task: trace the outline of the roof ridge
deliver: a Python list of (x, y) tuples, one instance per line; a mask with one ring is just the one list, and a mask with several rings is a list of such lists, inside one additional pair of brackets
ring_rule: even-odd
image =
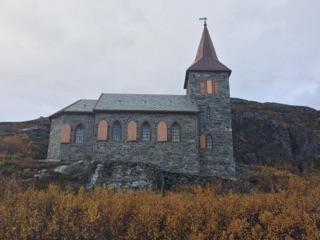
[(111, 93), (102, 93), (97, 102), (93, 110), (96, 111), (146, 111), (183, 112), (197, 112), (198, 108), (196, 104), (192, 102), (190, 98), (186, 95), (181, 95), (147, 94), (131, 94), (123, 93), (119, 94)]
[(149, 93), (151, 94), (135, 93), (101, 93), (101, 94), (97, 101), (100, 99), (101, 95), (138, 95), (142, 96), (140, 95), (147, 96), (188, 96), (184, 94), (153, 94)]
[(94, 111), (96, 107), (100, 100), (103, 95), (103, 93), (101, 93), (97, 100), (95, 105), (94, 105), (93, 109)]
[(77, 101), (84, 101), (82, 100), (91, 101), (97, 101), (97, 99), (80, 99)]

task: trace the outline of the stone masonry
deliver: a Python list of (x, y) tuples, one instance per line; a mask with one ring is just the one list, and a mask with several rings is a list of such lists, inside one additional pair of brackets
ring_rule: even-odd
[[(200, 149), (199, 153), (200, 165), (200, 172), (205, 175), (227, 175), (231, 172), (234, 172), (235, 166), (233, 152), (231, 118), (231, 114), (229, 90), (229, 75), (225, 73), (218, 73), (203, 72), (199, 73), (189, 73), (188, 79), (187, 94), (199, 105), (198, 122), (198, 135), (204, 135), (211, 134), (213, 141), (213, 149)], [(199, 87), (199, 82), (209, 78), (215, 79), (218, 83), (219, 89), (218, 95), (201, 95)]]

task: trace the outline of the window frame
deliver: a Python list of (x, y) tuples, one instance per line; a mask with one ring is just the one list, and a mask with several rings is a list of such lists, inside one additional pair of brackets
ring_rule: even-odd
[(160, 142), (167, 142), (168, 140), (168, 126), (166, 122), (164, 121), (160, 121), (157, 125), (157, 141)]
[[(152, 139), (152, 129), (150, 123), (148, 121), (144, 121), (141, 126), (141, 131), (140, 135), (142, 143), (143, 142), (150, 142)], [(145, 133), (146, 128), (147, 126), (149, 131), (149, 135), (148, 139), (144, 137), (146, 136)]]
[(109, 126), (108, 122), (104, 119), (100, 120), (98, 124), (97, 135), (96, 137), (97, 141), (107, 141), (108, 139), (109, 130)]
[(72, 129), (70, 124), (68, 123), (64, 123), (62, 126), (60, 133), (60, 143), (63, 144), (70, 144), (71, 142), (71, 137)]
[(137, 141), (137, 125), (136, 121), (131, 120), (131, 121), (128, 122), (127, 127), (127, 141), (131, 142), (133, 141)]
[[(176, 143), (180, 143), (182, 140), (182, 132), (180, 124), (178, 122), (174, 122), (171, 126), (170, 131), (171, 142)], [(177, 135), (177, 134), (174, 134), (174, 127), (175, 127), (177, 126), (178, 131), (178, 141), (174, 140), (175, 138), (173, 137)]]
[(201, 80), (199, 86), (200, 84), (200, 94), (202, 95), (206, 95), (213, 96), (218, 95), (219, 91), (219, 85), (218, 81), (210, 77), (211, 78), (209, 78), (205, 80)]
[[(111, 140), (114, 142), (118, 142), (122, 141), (122, 125), (119, 120), (115, 120), (117, 121), (114, 121), (111, 127)], [(115, 134), (116, 134), (115, 130), (119, 131), (118, 132), (116, 136)], [(117, 126), (118, 128), (118, 129), (116, 128)]]
[[(85, 130), (83, 125), (82, 124), (78, 124), (75, 128), (74, 133), (74, 144), (80, 145), (84, 144), (85, 140)], [(80, 136), (79, 134), (79, 130), (81, 134)]]

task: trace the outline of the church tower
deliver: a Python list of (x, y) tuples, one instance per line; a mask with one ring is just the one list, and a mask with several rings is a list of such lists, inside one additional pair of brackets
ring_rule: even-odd
[(199, 150), (200, 172), (203, 175), (229, 177), (235, 176), (235, 165), (233, 153), (232, 129), (229, 80), (231, 74), (231, 70), (219, 61), (208, 30), (206, 22), (204, 22), (204, 27), (201, 39), (195, 60), (191, 66), (187, 69), (184, 86), (189, 97), (199, 106), (198, 123), (197, 129), (199, 141)]

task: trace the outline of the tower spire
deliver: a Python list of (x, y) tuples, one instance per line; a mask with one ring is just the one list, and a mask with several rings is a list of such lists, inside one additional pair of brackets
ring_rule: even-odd
[(204, 22), (204, 26), (201, 39), (199, 44), (198, 49), (195, 60), (194, 61), (192, 65), (187, 69), (185, 83), (184, 88), (186, 88), (188, 74), (190, 71), (215, 72), (227, 72), (231, 73), (231, 70), (219, 61), (207, 27), (207, 18), (199, 18), (199, 20), (203, 20)]

